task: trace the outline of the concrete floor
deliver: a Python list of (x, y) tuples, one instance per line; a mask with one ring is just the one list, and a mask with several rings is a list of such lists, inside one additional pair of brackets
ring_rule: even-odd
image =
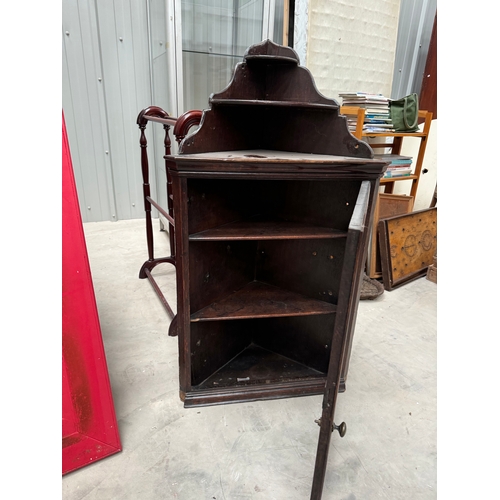
[[(147, 255), (144, 220), (86, 223), (84, 227), (123, 451), (62, 477), (63, 500), (170, 500), (307, 500), (310, 495), (319, 429), (314, 420), (320, 417), (322, 396), (316, 396), (198, 408), (184, 409), (178, 395), (177, 339), (167, 336), (168, 317), (148, 281), (138, 279), (138, 272)], [(436, 326), (437, 285), (423, 277), (372, 301), (360, 301), (346, 391), (339, 396), (335, 421), (347, 423), (347, 435), (342, 439), (335, 433), (332, 440), (322, 500), (431, 499), (437, 498), (436, 415)], [(153, 271), (175, 311), (175, 272), (173, 266), (166, 265)], [(155, 221), (155, 241), (158, 256), (169, 255), (167, 234), (159, 231), (159, 223)]]

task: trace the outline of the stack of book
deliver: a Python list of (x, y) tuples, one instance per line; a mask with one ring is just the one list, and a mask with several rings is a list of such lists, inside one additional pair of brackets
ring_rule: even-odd
[[(363, 131), (377, 133), (390, 132), (394, 131), (389, 108), (390, 99), (380, 94), (373, 94), (361, 92), (343, 92), (338, 95), (342, 98), (342, 106), (350, 106), (361, 107), (365, 109), (365, 118), (363, 126)], [(351, 131), (355, 130), (356, 126), (356, 120), (348, 116), (348, 126)]]
[(384, 175), (384, 178), (389, 178), (409, 176), (411, 175), (413, 167), (412, 166), (412, 157), (390, 154), (375, 154), (374, 158), (390, 162)]

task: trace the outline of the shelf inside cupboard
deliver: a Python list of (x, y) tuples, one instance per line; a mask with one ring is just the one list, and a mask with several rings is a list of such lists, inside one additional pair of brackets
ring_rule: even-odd
[(324, 301), (313, 299), (297, 293), (254, 280), (241, 289), (220, 300), (214, 302), (191, 315), (191, 322), (261, 318), (331, 314), (336, 312), (336, 305)]
[(401, 176), (389, 177), (385, 178), (385, 177), (380, 179), (380, 184), (390, 183), (391, 182), (398, 181), (411, 180), (415, 180), (419, 178), (419, 176), (417, 175), (412, 174), (412, 175)]
[(325, 239), (346, 237), (347, 232), (325, 227), (316, 226), (308, 224), (287, 221), (273, 220), (260, 217), (247, 220), (242, 220), (233, 222), (199, 232), (189, 236), (189, 241), (209, 241), (232, 240), (263, 240), (286, 239)]
[[(361, 135), (364, 137), (416, 137), (420, 138), (427, 137), (428, 134), (419, 132), (411, 133), (413, 132), (387, 132), (369, 133), (365, 133), (365, 132)], [(374, 146), (371, 143), (370, 146)]]
[(267, 384), (316, 379), (324, 379), (326, 374), (284, 356), (263, 348), (255, 344), (250, 345), (200, 384), (193, 389), (197, 390), (241, 386), (248, 386), (260, 384)]

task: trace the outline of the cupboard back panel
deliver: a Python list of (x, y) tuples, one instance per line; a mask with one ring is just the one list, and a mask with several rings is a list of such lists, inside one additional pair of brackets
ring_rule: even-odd
[(190, 255), (189, 264), (190, 300), (191, 314), (208, 305), (240, 289), (255, 278), (255, 256), (257, 248), (257, 241), (218, 241), (212, 242), (204, 241), (202, 242), (191, 242), (189, 247)]
[(328, 367), (335, 318), (335, 314), (314, 316), (273, 318), (254, 320), (257, 324), (254, 330), (253, 340), (255, 344), (326, 374)]
[(310, 108), (292, 103), (290, 105), (276, 106), (261, 103), (255, 106), (223, 104), (225, 105), (212, 104), (212, 109), (204, 112), (201, 128), (182, 142), (180, 149), (185, 154), (248, 149), (269, 149), (274, 150), (337, 155), (364, 158), (371, 158), (372, 152), (367, 144), (356, 139), (351, 135), (346, 135), (346, 118), (338, 115), (338, 110)]
[(290, 290), (307, 296), (311, 298), (326, 301), (333, 304), (337, 303), (346, 238), (337, 239), (315, 240), (279, 240), (259, 242), (257, 252), (256, 275), (257, 280)]
[(251, 333), (248, 321), (212, 321), (208, 322), (197, 322), (191, 323), (191, 363), (192, 385), (197, 386), (237, 355), (251, 343)]
[(260, 195), (260, 183), (255, 181), (192, 179), (188, 179), (188, 228), (189, 234), (195, 233), (258, 214), (263, 210), (262, 205), (264, 201)]
[[(328, 367), (335, 315), (328, 315), (288, 318), (276, 318), (199, 322), (191, 323), (191, 362), (192, 384), (195, 388), (251, 345), (258, 346), (322, 373), (326, 374)], [(280, 368), (275, 366), (274, 377), (279, 377)], [(283, 373), (287, 371), (287, 366), (282, 366)], [(237, 384), (237, 372), (233, 384)]]
[(360, 188), (360, 181), (316, 181), (312, 180), (292, 181), (275, 181), (267, 182), (263, 194), (270, 202), (269, 210), (277, 216), (293, 221), (313, 224), (347, 231)]
[(328, 227), (346, 231), (348, 227), (359, 191), (361, 181), (327, 181), (237, 180), (188, 179), (188, 190), (189, 234), (191, 234), (256, 215), (264, 214), (286, 220)]

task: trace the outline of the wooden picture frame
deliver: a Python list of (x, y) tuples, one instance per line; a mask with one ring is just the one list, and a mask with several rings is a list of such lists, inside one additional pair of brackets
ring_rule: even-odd
[(390, 291), (410, 281), (426, 275), (428, 267), (433, 263), (434, 256), (437, 252), (437, 207), (414, 212), (410, 214), (397, 216), (380, 220), (378, 224), (378, 232), (384, 288)]
[(371, 235), (371, 244), (369, 252), (368, 269), (368, 276), (373, 279), (382, 277), (382, 272), (380, 254), (377, 233), (378, 224), (381, 219), (407, 214), (413, 212), (414, 200), (413, 196), (393, 194), (383, 193), (379, 193), (374, 213), (374, 220)]

